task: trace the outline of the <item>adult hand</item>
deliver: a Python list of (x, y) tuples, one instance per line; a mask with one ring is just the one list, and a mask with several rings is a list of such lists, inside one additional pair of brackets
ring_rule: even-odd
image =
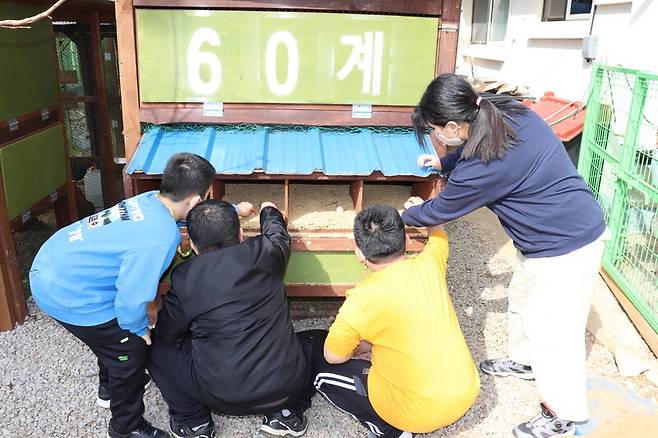
[(276, 209), (278, 209), (276, 205), (272, 202), (268, 201), (266, 201), (262, 203), (260, 207), (261, 208), (261, 212), (264, 208), (268, 207), (272, 207)]
[(440, 171), (442, 168), (440, 160), (437, 156), (430, 154), (420, 154), (417, 159), (417, 163), (420, 168), (430, 167)]
[(423, 203), (424, 201), (423, 199), (417, 196), (411, 196), (404, 204), (404, 208), (407, 209), (413, 206), (418, 205)]
[(238, 215), (242, 217), (247, 217), (249, 216), (253, 213), (254, 209), (252, 204), (248, 202), (239, 202), (241, 203), (237, 204)]
[(151, 336), (150, 331), (147, 327), (146, 331), (141, 337), (147, 345), (151, 346)]

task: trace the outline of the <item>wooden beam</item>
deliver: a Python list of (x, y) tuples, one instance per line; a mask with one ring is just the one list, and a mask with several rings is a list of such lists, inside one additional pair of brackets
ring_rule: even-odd
[(1, 167), (0, 170), (0, 331), (5, 331), (12, 330), (16, 324), (22, 323), (27, 315), (27, 309), (25, 296), (21, 283), (15, 244), (9, 220), (4, 187), (4, 180)]
[(356, 213), (360, 212), (363, 208), (363, 202), (364, 182), (362, 179), (350, 182), (350, 196), (353, 202), (353, 206)]
[(435, 191), (436, 184), (436, 180), (431, 181), (412, 183), (411, 195), (420, 197), (425, 200), (432, 198)]
[[(387, 182), (391, 183), (400, 182), (404, 182), (411, 183), (418, 182), (435, 181), (438, 177), (437, 173), (426, 177), (402, 175), (394, 176), (385, 176), (379, 171), (375, 171), (371, 175), (365, 176), (354, 176), (344, 175), (328, 176), (321, 172), (315, 172), (309, 175), (300, 175), (266, 174), (262, 172), (256, 172), (248, 175), (236, 174), (227, 175), (223, 174), (218, 174), (215, 178), (229, 182), (238, 181), (282, 181), (287, 179), (291, 181), (353, 181), (357, 179), (374, 182)], [(155, 181), (147, 187), (156, 187), (152, 184), (159, 184), (162, 177), (161, 175), (152, 175), (136, 172), (126, 176), (129, 178), (140, 181)]]
[(109, 115), (106, 94), (105, 74), (103, 66), (103, 58), (102, 54), (100, 24), (99, 16), (97, 11), (90, 11), (91, 57), (95, 77), (94, 81), (96, 89), (96, 95), (98, 99), (97, 106), (99, 121), (100, 132), (98, 137), (101, 142), (101, 172), (103, 196), (104, 204), (106, 208), (113, 206), (118, 202), (115, 172)]
[(372, 117), (368, 119), (352, 118), (352, 105), (324, 105), (276, 104), (250, 104), (224, 103), (224, 117), (209, 117), (203, 115), (203, 105), (198, 103), (143, 103), (139, 113), (141, 122), (160, 124), (179, 123), (228, 124), (241, 123), (268, 124), (292, 124), (309, 126), (412, 126), (411, 115), (414, 107), (394, 106), (373, 106)]
[(439, 32), (438, 51), (438, 55), (436, 67), (436, 74), (439, 75), (443, 73), (454, 73), (455, 69), (457, 53), (459, 25), (461, 9), (461, 0), (443, 0), (440, 24)]
[(632, 302), (627, 298), (625, 294), (611, 277), (605, 270), (604, 268), (601, 268), (600, 273), (602, 277), (631, 321), (654, 354), (658, 357), (658, 335), (636, 308)]
[(61, 110), (60, 105), (54, 105), (41, 110), (19, 116), (14, 120), (18, 123), (14, 126), (14, 122), (8, 120), (0, 121), (0, 147), (14, 142), (49, 128), (60, 121), (60, 114)]
[(134, 18), (132, 0), (119, 0), (115, 3), (119, 65), (122, 106), (123, 130), (126, 160), (130, 161), (137, 147), (141, 134), (139, 108), (139, 99), (138, 80)]
[(381, 0), (377, 1), (365, 0), (328, 0), (320, 1), (298, 0), (267, 0), (263, 1), (249, 0), (133, 0), (134, 5), (138, 7), (161, 7), (194, 8), (239, 9), (261, 9), (323, 11), (348, 12), (361, 12), (407, 15), (424, 15), (437, 16), (442, 13), (442, 1), (410, 0)]
[[(347, 233), (342, 237), (332, 236), (320, 237), (322, 236), (307, 236), (303, 231), (298, 233), (291, 233), (291, 249), (294, 251), (303, 251), (326, 252), (341, 251), (352, 252), (357, 247), (351, 232)], [(406, 241), (406, 251), (415, 253), (422, 251), (427, 240), (425, 236), (420, 236), (407, 234)], [(325, 232), (332, 233), (332, 230), (325, 230)], [(332, 234), (339, 234), (335, 232)], [(251, 233), (247, 233), (249, 236)]]
[(356, 284), (286, 284), (285, 287), (288, 296), (292, 297), (296, 296), (301, 297), (341, 297), (345, 296), (346, 291), (354, 287)]
[(56, 218), (58, 226), (62, 227), (71, 223), (72, 219), (68, 204), (68, 195), (67, 193), (68, 185), (65, 183), (54, 192), (45, 196), (29, 208), (29, 218), (20, 214), (14, 218), (9, 218), (11, 230), (15, 232), (23, 230), (24, 226), (32, 220), (49, 209), (55, 207)]

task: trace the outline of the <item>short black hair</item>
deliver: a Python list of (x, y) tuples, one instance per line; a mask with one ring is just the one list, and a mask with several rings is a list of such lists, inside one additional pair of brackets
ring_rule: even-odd
[(190, 238), (200, 252), (203, 253), (231, 246), (239, 243), (240, 221), (237, 213), (233, 205), (225, 201), (213, 200), (206, 200), (196, 205), (187, 215), (187, 227)]
[(373, 205), (362, 210), (356, 217), (354, 221), (354, 235), (357, 246), (365, 256), (367, 260), (373, 263), (385, 263), (399, 257), (405, 253), (405, 226), (397, 210), (390, 206), (384, 205)]
[(176, 153), (169, 158), (163, 173), (160, 193), (164, 196), (176, 202), (181, 201), (190, 196), (194, 195), (198, 195), (203, 198), (210, 186), (212, 180), (216, 173), (214, 168), (211, 163), (204, 158), (198, 155), (189, 153)]

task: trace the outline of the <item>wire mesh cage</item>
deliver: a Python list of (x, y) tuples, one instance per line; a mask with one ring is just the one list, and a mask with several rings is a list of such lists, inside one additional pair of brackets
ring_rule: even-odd
[(579, 169), (604, 211), (612, 237), (607, 243), (603, 259), (603, 265), (605, 269), (654, 330), (658, 333), (658, 75), (617, 67), (599, 65), (594, 68), (588, 101), (588, 111), (579, 161)]

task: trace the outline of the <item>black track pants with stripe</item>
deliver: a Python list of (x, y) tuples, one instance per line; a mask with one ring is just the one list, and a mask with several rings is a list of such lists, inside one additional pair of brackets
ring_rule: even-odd
[(317, 391), (332, 404), (341, 410), (351, 415), (355, 418), (370, 431), (373, 436), (386, 438), (397, 438), (404, 432), (387, 423), (376, 413), (367, 396), (367, 379), (371, 363), (367, 361), (358, 359), (352, 359), (344, 363), (335, 365), (325, 362), (319, 366), (314, 385)]

